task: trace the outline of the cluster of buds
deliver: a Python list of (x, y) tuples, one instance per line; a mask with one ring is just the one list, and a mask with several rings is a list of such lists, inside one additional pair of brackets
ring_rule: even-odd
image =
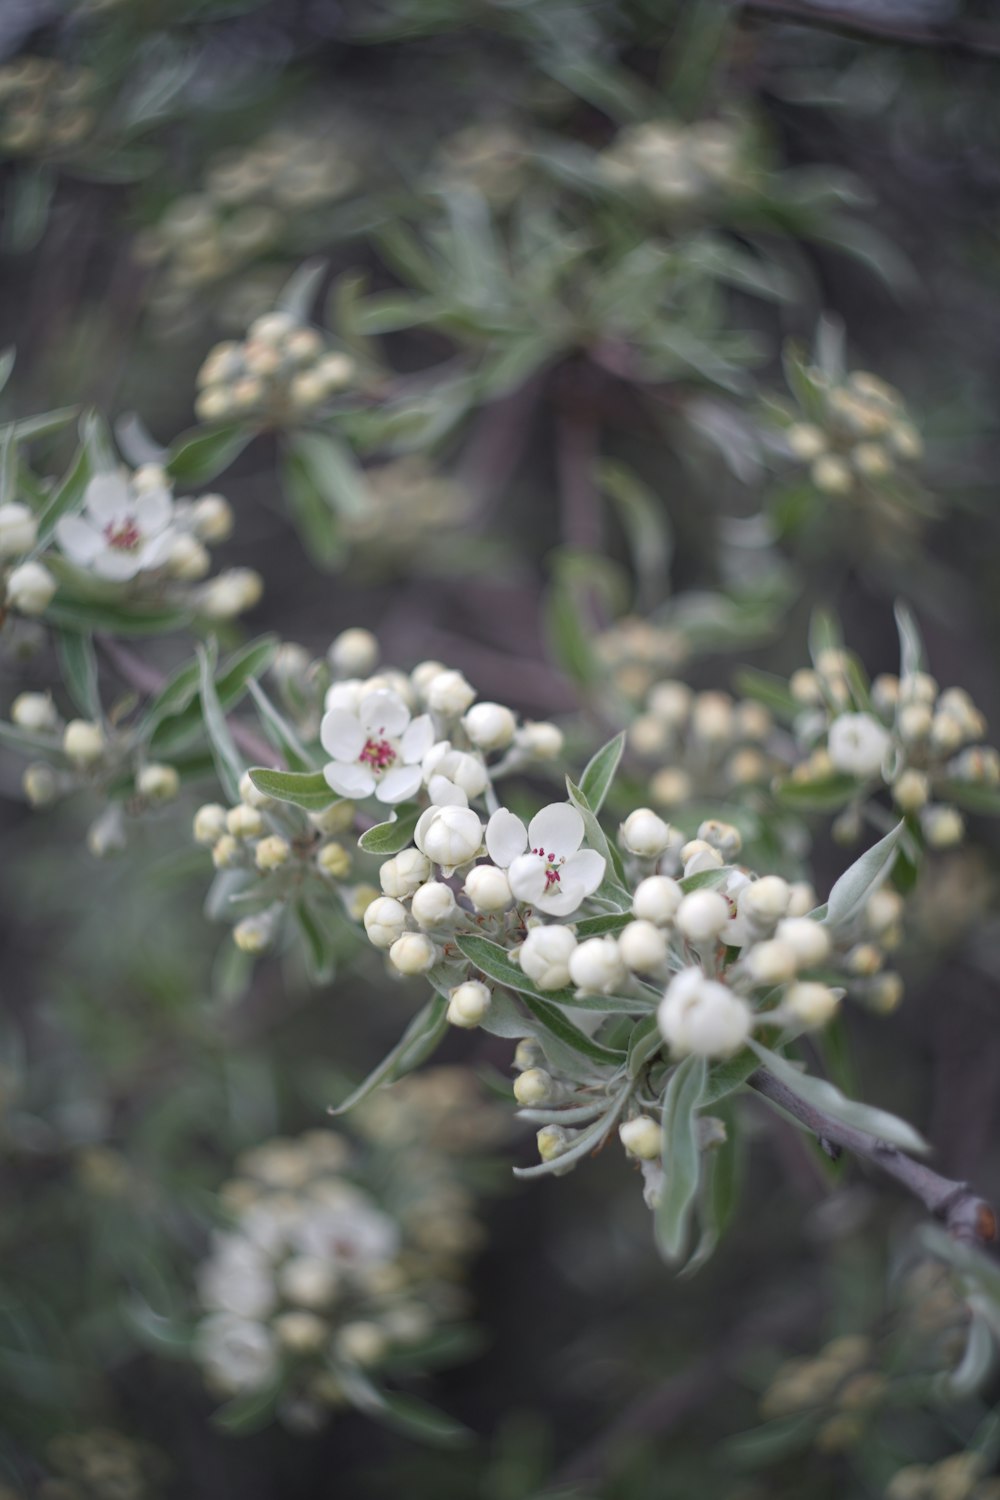
[(916, 1463), (904, 1466), (893, 1475), (885, 1490), (886, 1500), (1000, 1500), (1000, 1478), (987, 1477), (988, 1461), (983, 1453), (963, 1450), (933, 1464)]
[[(167, 1480), (169, 1467), (163, 1455), (151, 1446), (113, 1429), (101, 1427), (77, 1432), (65, 1432), (50, 1440), (46, 1447), (45, 1460), (51, 1476), (41, 1480), (31, 1492), (33, 1500), (126, 1500), (130, 1497), (154, 1500)], [(14, 1494), (3, 1486), (0, 1492), (5, 1498)]]
[(666, 680), (653, 686), (629, 728), (629, 745), (636, 755), (658, 766), (650, 780), (650, 796), (657, 806), (667, 809), (680, 808), (694, 797), (720, 797), (740, 788), (767, 785), (779, 765), (769, 747), (774, 726), (768, 709), (751, 700), (736, 700), (722, 691), (695, 692), (682, 681)]
[(300, 252), (308, 238), (308, 217), (329, 207), (351, 189), (358, 176), (354, 158), (319, 131), (300, 132), (282, 127), (265, 133), (251, 147), (220, 152), (210, 158), (199, 192), (180, 197), (170, 204), (157, 224), (138, 235), (134, 249), (137, 260), (159, 268), (163, 279), (152, 295), (152, 311), (166, 318), (187, 305), (193, 294), (212, 286), (256, 260), (280, 250), (288, 242), (290, 227), (294, 229), (295, 248)]
[(196, 415), (203, 423), (242, 419), (279, 427), (292, 424), (316, 413), (352, 384), (356, 366), (350, 356), (331, 347), (321, 333), (283, 312), (270, 312), (253, 321), (243, 342), (229, 341), (213, 346), (196, 377), (199, 391), (195, 404)]
[(619, 620), (599, 634), (595, 642), (595, 652), (609, 674), (614, 690), (630, 704), (638, 704), (659, 680), (676, 672), (686, 661), (689, 649), (687, 640), (679, 630), (636, 616), (629, 616)]
[(20, 501), (8, 501), (0, 506), (0, 566), (3, 576), (3, 597), (6, 608), (29, 618), (43, 614), (57, 591), (58, 584), (50, 569), (30, 554), (34, 552), (38, 537), (38, 520), (31, 507)]
[(889, 1382), (873, 1361), (875, 1350), (870, 1340), (863, 1335), (846, 1335), (830, 1341), (815, 1357), (791, 1360), (782, 1365), (762, 1398), (762, 1414), (768, 1418), (813, 1414), (816, 1422), (814, 1441), (821, 1451), (834, 1454), (852, 1448), (864, 1437), (867, 1428), (883, 1409), (890, 1391)]
[(605, 180), (616, 188), (639, 190), (659, 206), (680, 207), (699, 204), (746, 185), (747, 172), (752, 164), (748, 162), (746, 133), (733, 124), (717, 120), (705, 120), (686, 126), (670, 121), (652, 121), (622, 129), (613, 144), (598, 156), (598, 166)]
[(91, 70), (67, 66), (56, 59), (26, 56), (5, 64), (0, 70), (0, 151), (16, 155), (55, 158), (72, 154), (93, 134), (98, 118), (93, 102), (96, 80)]
[(446, 139), (439, 148), (437, 165), (441, 174), (449, 184), (472, 187), (497, 209), (509, 206), (523, 189), (530, 156), (530, 144), (521, 132), (508, 124), (479, 122), (465, 127)]
[(211, 1251), (196, 1275), (202, 1316), (196, 1331), (195, 1352), (210, 1388), (222, 1396), (278, 1388), (277, 1416), (294, 1430), (314, 1430), (350, 1397), (350, 1372), (360, 1369), (373, 1378), (401, 1350), (411, 1358), (438, 1327), (465, 1311), (465, 1295), (459, 1283), (465, 1259), (480, 1241), (470, 1199), (444, 1158), (421, 1145), (402, 1152), (381, 1176), (382, 1202), (352, 1179), (353, 1151), (344, 1138), (328, 1130), (313, 1130), (293, 1139), (277, 1138), (247, 1152), (237, 1161), (237, 1175), (220, 1189), (221, 1205), (231, 1224), (213, 1235)]
[(793, 725), (801, 756), (791, 773), (791, 784), (804, 789), (838, 775), (857, 782), (851, 806), (839, 819), (834, 831), (847, 842), (859, 836), (861, 825), (860, 807), (865, 797), (885, 787), (900, 813), (918, 820), (926, 844), (938, 850), (960, 843), (964, 835), (963, 815), (953, 804), (981, 788), (1000, 788), (1000, 755), (995, 748), (981, 744), (987, 728), (985, 719), (964, 688), (941, 689), (933, 676), (919, 670), (900, 677), (882, 673), (863, 694), (857, 664), (843, 650), (831, 649), (819, 653), (814, 669), (801, 669), (790, 678), (789, 690), (801, 710)]
[(440, 546), (443, 533), (458, 531), (468, 515), (469, 495), (458, 483), (439, 474), (420, 456), (412, 455), (365, 469), (366, 503), (362, 511), (342, 518), (340, 530), (345, 541), (364, 548), (366, 552), (400, 559), (413, 566), (415, 548), (430, 539)]
[(922, 441), (908, 414), (901, 394), (885, 381), (867, 371), (855, 371), (836, 381), (814, 366), (803, 371), (814, 405), (807, 421), (794, 414), (783, 431), (787, 454), (807, 467), (812, 483), (824, 495), (832, 497), (857, 496), (872, 504), (880, 499), (889, 512), (899, 503), (892, 493), (898, 468), (915, 464), (922, 456)]

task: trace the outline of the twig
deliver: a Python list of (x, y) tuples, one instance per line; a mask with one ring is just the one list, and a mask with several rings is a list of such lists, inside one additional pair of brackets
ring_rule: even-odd
[(775, 1105), (815, 1133), (827, 1151), (842, 1149), (875, 1165), (917, 1197), (956, 1239), (987, 1245), (996, 1243), (998, 1236), (997, 1216), (992, 1206), (965, 1183), (947, 1178), (901, 1152), (897, 1147), (868, 1133), (839, 1122), (806, 1102), (766, 1069), (760, 1069), (749, 1078), (749, 1085)]
[(996, 30), (952, 23), (940, 26), (907, 25), (864, 12), (860, 7), (835, 9), (810, 3), (806, 0), (733, 0), (733, 7), (748, 17), (800, 25), (830, 31), (861, 40), (871, 40), (973, 57), (1000, 59), (1000, 34)]

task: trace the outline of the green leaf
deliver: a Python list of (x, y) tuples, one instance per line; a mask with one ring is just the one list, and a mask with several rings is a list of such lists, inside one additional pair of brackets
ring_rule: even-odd
[(596, 472), (599, 485), (615, 504), (628, 541), (631, 558), (638, 582), (636, 605), (639, 610), (652, 608), (667, 595), (673, 545), (666, 509), (657, 496), (625, 465), (609, 458), (598, 462)]
[(708, 1065), (704, 1057), (691, 1055), (682, 1060), (671, 1075), (663, 1100), (663, 1147), (662, 1160), (664, 1179), (660, 1199), (656, 1206), (655, 1227), (657, 1245), (665, 1259), (674, 1263), (681, 1260), (688, 1238), (690, 1220), (700, 1181), (701, 1157), (697, 1135), (697, 1111), (702, 1103)]
[(651, 1015), (642, 1018), (635, 1026), (629, 1040), (626, 1064), (628, 1074), (632, 1078), (637, 1078), (643, 1067), (663, 1048), (663, 1039), (659, 1031), (657, 1016)]
[(832, 611), (822, 608), (817, 608), (813, 612), (810, 622), (809, 633), (809, 648), (811, 658), (815, 667), (821, 655), (828, 651), (839, 651), (843, 649), (843, 636), (839, 621)]
[(57, 629), (55, 633), (56, 651), (63, 680), (76, 706), (88, 718), (99, 722), (102, 716), (98, 679), (98, 668), (92, 636)]
[(394, 1081), (429, 1055), (449, 1029), (446, 1014), (447, 1002), (443, 996), (435, 995), (412, 1020), (397, 1044), (355, 1090), (339, 1105), (328, 1110), (331, 1115), (338, 1116), (345, 1114), (382, 1084)]
[(834, 811), (846, 805), (862, 791), (863, 785), (857, 778), (843, 773), (832, 772), (828, 775), (809, 781), (799, 781), (789, 778), (775, 784), (774, 795), (780, 805), (795, 811)]
[(14, 368), (16, 357), (16, 350), (14, 346), (8, 346), (0, 352), (0, 393), (6, 388)]
[(622, 731), (593, 756), (586, 766), (580, 781), (580, 794), (587, 802), (595, 815), (599, 813), (614, 779), (626, 741), (626, 732)]
[(244, 767), (235, 746), (219, 700), (213, 673), (214, 660), (203, 646), (199, 646), (197, 653), (200, 666), (200, 695), (205, 724), (221, 785), (228, 801), (234, 804), (240, 801), (239, 786)]
[(900, 821), (892, 831), (868, 850), (836, 881), (830, 893), (825, 921), (830, 927), (848, 923), (862, 910), (870, 896), (877, 890), (889, 875), (896, 858), (897, 847), (905, 829), (905, 821)]
[(50, 623), (78, 633), (104, 632), (121, 636), (163, 635), (186, 627), (190, 621), (190, 610), (185, 607), (161, 608), (65, 598), (59, 593), (46, 609), (46, 620)]
[(243, 424), (229, 424), (208, 429), (202, 428), (183, 434), (175, 440), (168, 451), (165, 467), (174, 481), (188, 485), (196, 485), (210, 480), (228, 468), (251, 441), (254, 435), (253, 430)]
[(450, 1449), (467, 1445), (474, 1440), (474, 1434), (463, 1425), (416, 1397), (398, 1392), (389, 1392), (379, 1388), (355, 1366), (338, 1366), (336, 1372), (350, 1401), (357, 1409), (407, 1436), (431, 1445)]
[(335, 955), (330, 934), (324, 926), (323, 921), (303, 898), (295, 903), (293, 910), (296, 922), (303, 937), (310, 980), (315, 985), (324, 985), (329, 983), (335, 973)]
[(381, 856), (393, 856), (409, 845), (421, 813), (420, 808), (403, 804), (390, 819), (367, 830), (358, 840), (358, 846), (366, 852)]
[(322, 772), (297, 772), (274, 770), (269, 768), (253, 767), (249, 771), (250, 778), (259, 791), (279, 801), (289, 803), (309, 811), (322, 811), (340, 800), (327, 783)]
[(745, 1048), (730, 1058), (710, 1065), (702, 1100), (704, 1107), (717, 1102), (743, 1086), (748, 1078), (758, 1068), (758, 1060), (750, 1048)]
[(70, 514), (81, 505), (90, 475), (90, 466), (86, 448), (80, 447), (69, 469), (50, 496), (39, 517), (38, 538), (39, 545), (47, 543), (53, 534), (56, 522), (64, 515)]
[(337, 519), (317, 485), (310, 467), (298, 453), (290, 449), (284, 453), (281, 475), (282, 489), (290, 511), (293, 523), (308, 554), (319, 566), (332, 570), (342, 563), (346, 554), (346, 547), (339, 534)]
[(303, 263), (293, 274), (279, 293), (275, 305), (277, 310), (286, 313), (298, 323), (305, 324), (310, 323), (312, 309), (327, 268), (327, 260), (314, 258)]
[[(786, 1059), (751, 1039), (748, 1044), (767, 1069), (801, 1099), (818, 1110), (843, 1124), (864, 1132), (913, 1154), (924, 1154), (930, 1150), (928, 1143), (911, 1125), (886, 1111), (848, 1099), (832, 1083), (801, 1071)], [(781, 1108), (769, 1100), (773, 1108)]]
[(986, 815), (1000, 815), (1000, 787), (976, 782), (969, 782), (953, 779), (935, 786), (935, 795), (957, 804), (970, 812)]
[(17, 491), (17, 477), (18, 455), (14, 429), (12, 425), (4, 430), (2, 442), (0, 446), (0, 504), (6, 504), (14, 501)]
[(801, 711), (802, 705), (797, 702), (791, 693), (785, 680), (773, 674), (745, 667), (735, 674), (734, 683), (738, 692), (765, 705), (782, 721), (791, 722)]
[(635, 919), (630, 910), (628, 913), (603, 915), (584, 919), (574, 924), (578, 940), (582, 940), (588, 937), (601, 936), (609, 933), (616, 934)]
[(302, 743), (295, 729), (280, 713), (257, 682), (251, 678), (247, 686), (258, 710), (267, 735), (278, 751), (283, 755), (291, 770), (303, 772), (312, 771), (316, 758), (311, 756)]
[(232, 1435), (242, 1435), (258, 1431), (270, 1425), (274, 1418), (275, 1409), (280, 1392), (280, 1386), (271, 1382), (267, 1387), (235, 1396), (212, 1414), (211, 1421), (212, 1426)]
[(730, 1111), (724, 1118), (725, 1138), (702, 1154), (702, 1176), (697, 1203), (697, 1214), (701, 1232), (697, 1247), (679, 1275), (685, 1279), (694, 1275), (712, 1256), (731, 1220), (737, 1204), (741, 1176), (742, 1154), (738, 1137)]
[(606, 1112), (589, 1127), (581, 1131), (569, 1149), (556, 1158), (525, 1168), (513, 1168), (514, 1175), (524, 1180), (559, 1173), (575, 1161), (601, 1146), (610, 1133), (630, 1094), (630, 1086), (622, 1088)]
[(364, 474), (348, 448), (327, 433), (298, 432), (291, 437), (289, 446), (309, 475), (317, 492), (336, 515), (346, 520), (354, 520), (364, 516), (372, 509)]
[[(152, 735), (153, 747), (158, 754), (168, 755), (202, 734), (202, 711), (200, 702), (193, 702), (201, 674), (196, 661), (178, 669), (149, 708), (142, 727)], [(267, 669), (277, 649), (278, 637), (266, 634), (245, 645), (228, 657), (216, 673), (216, 690), (221, 708), (227, 712), (240, 701), (255, 676)]]
[(894, 612), (900, 644), (900, 679), (926, 669), (926, 654), (921, 635), (913, 613), (905, 603), (897, 601), (894, 607)]
[(600, 891), (607, 889), (630, 909), (632, 898), (624, 883), (624, 871), (619, 853), (609, 842), (586, 796), (580, 788), (567, 776), (566, 783), (569, 799), (581, 814), (584, 822), (586, 842), (590, 848), (602, 854), (606, 862), (606, 874)]

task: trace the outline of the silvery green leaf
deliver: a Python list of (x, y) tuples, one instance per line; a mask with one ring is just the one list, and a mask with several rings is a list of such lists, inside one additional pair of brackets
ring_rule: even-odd
[(92, 636), (64, 630), (56, 630), (55, 635), (56, 651), (64, 683), (78, 709), (89, 719), (99, 721), (102, 716), (98, 682), (98, 667)]
[(900, 644), (900, 679), (926, 669), (926, 655), (920, 631), (915, 618), (908, 605), (901, 601), (895, 601), (894, 612)]
[(289, 803), (308, 811), (322, 811), (341, 799), (332, 791), (321, 772), (292, 772), (252, 766), (249, 771), (250, 779), (259, 791), (279, 801)]
[(356, 1089), (339, 1105), (328, 1110), (331, 1115), (338, 1116), (347, 1112), (382, 1084), (393, 1081), (417, 1065), (432, 1052), (448, 1029), (446, 1014), (447, 1003), (443, 996), (435, 995), (412, 1020), (398, 1043)]
[(227, 800), (234, 805), (240, 801), (239, 785), (244, 769), (220, 704), (214, 678), (214, 657), (202, 645), (197, 650), (200, 667), (200, 693), (205, 725), (213, 752), (219, 779)]
[(830, 893), (824, 920), (831, 927), (846, 924), (861, 912), (870, 897), (883, 883), (890, 873), (895, 862), (897, 846), (905, 830), (905, 821), (900, 821), (888, 834), (864, 853), (835, 883)]
[(837, 1121), (911, 1153), (923, 1154), (930, 1150), (929, 1145), (915, 1128), (887, 1111), (849, 1099), (830, 1082), (802, 1071), (784, 1058), (751, 1039), (748, 1044), (767, 1069), (802, 1100)]
[(287, 281), (276, 299), (276, 309), (289, 315), (297, 322), (304, 324), (310, 322), (310, 315), (320, 286), (327, 270), (327, 261), (317, 258), (304, 262)]
[(599, 813), (614, 779), (625, 744), (626, 735), (623, 731), (597, 751), (587, 765), (580, 780), (580, 791), (595, 815)]
[(663, 1100), (663, 1186), (655, 1214), (655, 1229), (657, 1245), (665, 1259), (673, 1263), (681, 1259), (687, 1242), (691, 1215), (700, 1180), (701, 1156), (697, 1136), (697, 1111), (702, 1101), (707, 1073), (705, 1057), (691, 1055), (681, 1061), (671, 1075)]
[(514, 1176), (529, 1179), (557, 1173), (589, 1153), (604, 1141), (614, 1127), (629, 1095), (629, 1088), (623, 1088), (606, 1111), (589, 1127), (583, 1130), (567, 1151), (550, 1161), (544, 1161), (526, 1168), (513, 1168)]
[(412, 842), (413, 833), (420, 816), (419, 807), (402, 804), (388, 820), (366, 830), (358, 840), (359, 847), (366, 852), (382, 856), (392, 856), (398, 853)]

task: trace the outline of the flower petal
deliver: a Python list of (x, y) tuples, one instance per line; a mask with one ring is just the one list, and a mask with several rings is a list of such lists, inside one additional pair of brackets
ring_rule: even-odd
[(537, 909), (548, 914), (558, 916), (566, 916), (577, 910), (587, 894), (580, 884), (572, 881), (568, 882), (564, 881), (550, 886), (534, 897), (534, 904)]
[(403, 761), (408, 765), (421, 761), (431, 747), (434, 741), (434, 732), (433, 721), (429, 715), (421, 715), (410, 723), (403, 733), (400, 742), (400, 749)]
[(422, 784), (422, 774), (419, 766), (410, 766), (402, 765), (388, 771), (379, 782), (376, 789), (376, 796), (379, 801), (389, 804), (400, 803), (415, 795)]
[(502, 868), (507, 868), (518, 856), (523, 854), (527, 845), (528, 835), (522, 820), (505, 808), (500, 808), (490, 817), (486, 831), (486, 846), (492, 861)]
[(399, 695), (383, 688), (364, 696), (361, 701), (358, 716), (362, 728), (369, 734), (380, 732), (393, 737), (401, 735), (410, 723), (410, 711)]
[(85, 491), (85, 506), (91, 517), (102, 527), (132, 512), (134, 508), (129, 486), (121, 474), (108, 472), (96, 475), (89, 482)]
[(547, 888), (546, 862), (535, 854), (527, 853), (519, 856), (511, 863), (507, 872), (509, 884), (512, 892), (519, 901), (527, 901), (537, 905)]
[(98, 577), (110, 580), (124, 581), (134, 578), (142, 566), (139, 553), (103, 547), (93, 558), (90, 564), (91, 571)]
[(584, 823), (580, 812), (568, 802), (550, 804), (539, 811), (532, 819), (528, 829), (529, 847), (542, 849), (560, 858), (564, 858), (578, 850), (584, 835)]
[(428, 783), (428, 792), (431, 803), (438, 806), (449, 805), (464, 807), (468, 807), (468, 797), (462, 789), (443, 775), (432, 775)]
[(152, 536), (165, 530), (172, 520), (173, 512), (173, 505), (170, 493), (164, 489), (155, 489), (135, 496), (131, 504), (131, 510), (136, 522), (144, 536)]
[(80, 516), (67, 516), (60, 519), (55, 525), (55, 535), (61, 549), (72, 562), (84, 565), (89, 564), (105, 545), (101, 533), (93, 526)]
[(366, 742), (366, 735), (356, 716), (344, 709), (336, 708), (328, 711), (321, 720), (320, 737), (322, 746), (333, 759), (346, 762), (356, 761)]
[(370, 769), (365, 766), (337, 761), (332, 761), (323, 768), (324, 778), (332, 790), (345, 797), (360, 798), (368, 796), (375, 788), (375, 778)]
[(596, 891), (604, 878), (606, 870), (606, 862), (604, 856), (593, 850), (583, 849), (567, 858), (561, 872), (563, 883), (579, 887), (581, 891), (580, 901)]
[(162, 530), (145, 541), (138, 550), (137, 556), (140, 570), (147, 570), (159, 567), (166, 563), (175, 539), (175, 533), (171, 530)]

